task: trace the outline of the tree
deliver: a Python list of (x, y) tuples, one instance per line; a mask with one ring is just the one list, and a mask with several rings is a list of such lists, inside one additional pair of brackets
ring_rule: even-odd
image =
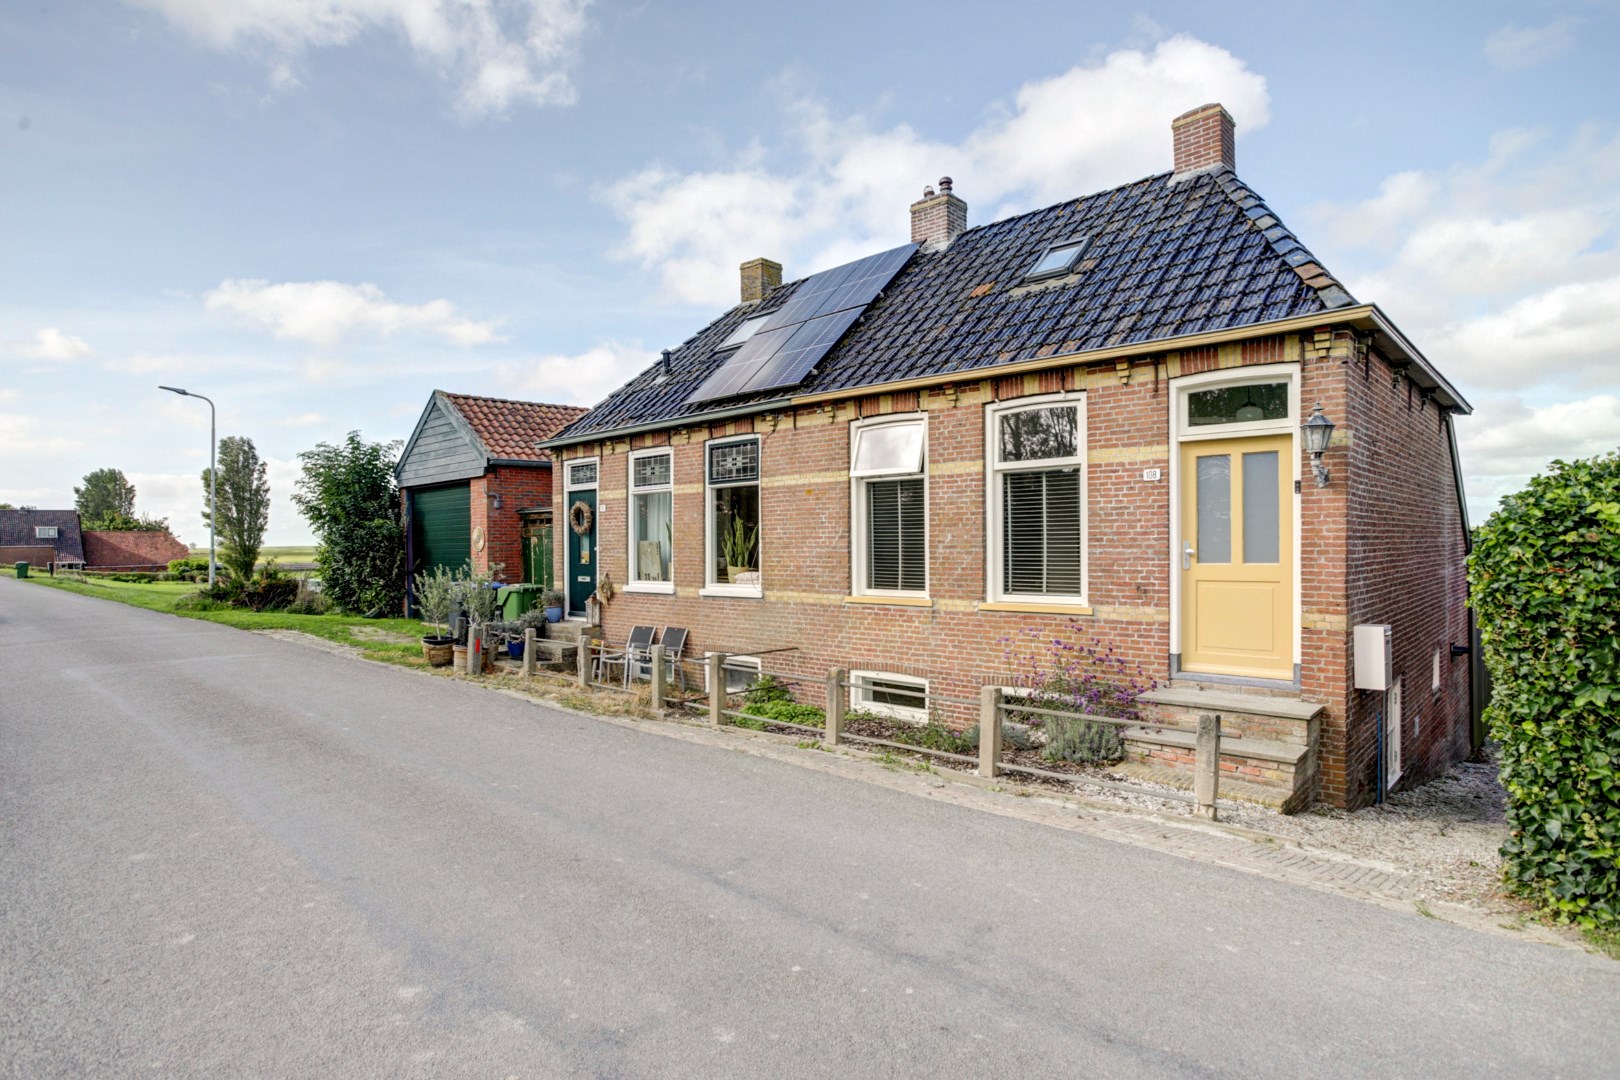
[(292, 498), (318, 538), (316, 557), (324, 591), (339, 608), (372, 618), (399, 611), (405, 591), (405, 536), (393, 468), (401, 442), (367, 443), (353, 430), (340, 445), (324, 443), (299, 455), (304, 469)]
[(245, 582), (251, 579), (267, 525), (270, 497), (266, 464), (260, 460), (252, 440), (246, 437), (226, 436), (218, 443), (218, 514), (211, 504), (211, 470), (204, 469), (201, 475), (204, 492), (204, 523), (213, 522), (220, 549), (218, 560), (236, 579)]
[(87, 530), (111, 531), (167, 532), (169, 528), (167, 519), (143, 515), (129, 516), (117, 511), (94, 519), (82, 519), (82, 526)]
[(136, 490), (119, 468), (100, 468), (83, 476), (83, 486), (74, 488), (75, 506), (82, 520), (91, 528), (100, 527), (97, 523), (104, 519), (120, 517), (133, 519)]

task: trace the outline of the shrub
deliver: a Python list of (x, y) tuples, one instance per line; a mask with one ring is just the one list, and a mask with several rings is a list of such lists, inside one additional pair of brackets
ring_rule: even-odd
[(745, 705), (763, 705), (775, 702), (791, 703), (793, 699), (790, 691), (771, 674), (762, 674), (755, 678), (745, 692)]
[(1508, 797), (1509, 838), (1502, 850), (1508, 883), (1561, 919), (1596, 928), (1620, 928), (1620, 699), (1620, 484), (1619, 452), (1575, 463), (1558, 462), (1519, 493), (1508, 497), (1477, 533), (1469, 564), (1469, 582), (1494, 693), (1485, 714), (1492, 737), (1501, 743), (1500, 769)]
[(209, 565), (207, 557), (190, 556), (170, 561), (168, 565), (168, 572), (181, 577), (193, 577), (198, 574), (206, 575)]
[(1048, 717), (1045, 726), (1047, 738), (1041, 754), (1048, 760), (1090, 765), (1108, 765), (1122, 760), (1125, 755), (1124, 745), (1117, 729), (1112, 725), (1090, 721), (1076, 717)]
[(976, 735), (970, 738), (965, 732), (959, 732), (935, 721), (919, 726), (907, 726), (891, 733), (890, 737), (892, 741), (953, 754), (968, 755), (977, 752), (978, 739)]
[(312, 615), (324, 615), (329, 613), (332, 607), (330, 598), (321, 593), (303, 589), (287, 607), (287, 612), (291, 614)]
[(1087, 634), (1078, 619), (1068, 618), (1065, 632), (1054, 633), (1035, 627), (1026, 627), (1015, 637), (1001, 638), (1005, 658), (1014, 670), (1014, 684), (1024, 692), (1030, 703), (1039, 707), (1125, 719), (1136, 719), (1138, 698), (1157, 684), (1137, 665), (1133, 665), (1116, 652), (1112, 644), (1105, 644)]
[(224, 606), (249, 609), (256, 612), (287, 609), (299, 595), (300, 581), (274, 574), (262, 575), (245, 582), (229, 576), (217, 578), (215, 586), (202, 588), (201, 594), (211, 601)]
[(292, 500), (308, 520), (319, 542), (316, 553), (323, 589), (338, 608), (374, 617), (399, 612), (402, 606), (406, 581), (405, 532), (393, 470), (400, 442), (368, 443), (352, 431), (341, 444), (319, 443), (315, 449), (299, 454), (303, 469)]
[(216, 600), (207, 595), (207, 589), (188, 594), (178, 599), (174, 606), (176, 610), (201, 611), (211, 611), (228, 610), (235, 606), (230, 603)]
[(824, 709), (812, 705), (802, 704), (788, 700), (773, 699), (746, 703), (740, 711), (772, 721), (818, 727), (824, 726), (826, 718)]

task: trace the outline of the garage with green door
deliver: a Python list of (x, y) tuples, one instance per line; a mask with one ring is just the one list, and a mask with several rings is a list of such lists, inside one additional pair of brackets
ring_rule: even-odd
[(412, 536), (416, 567), (420, 571), (442, 566), (453, 572), (461, 570), (470, 559), (470, 485), (465, 482), (438, 487), (410, 490)]

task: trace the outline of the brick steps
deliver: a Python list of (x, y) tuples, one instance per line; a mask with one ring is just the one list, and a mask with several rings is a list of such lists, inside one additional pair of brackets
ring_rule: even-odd
[(1304, 808), (1313, 800), (1316, 788), (1317, 752), (1322, 705), (1302, 701), (1295, 695), (1176, 686), (1150, 691), (1139, 700), (1143, 725), (1122, 732), (1130, 759), (1137, 764), (1192, 774), (1198, 719), (1201, 715), (1220, 715), (1222, 723), (1220, 766), (1222, 786), (1239, 798), (1237, 785), (1273, 792), (1272, 798), (1256, 799), (1290, 814)]

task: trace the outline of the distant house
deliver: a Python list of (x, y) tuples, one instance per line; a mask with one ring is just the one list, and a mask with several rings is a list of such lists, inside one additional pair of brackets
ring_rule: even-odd
[[(769, 666), (814, 685), (835, 667), (855, 674), (854, 704), (924, 720), (932, 698), (975, 700), (980, 686), (1011, 681), (1005, 641), (1022, 633), (1111, 646), (1161, 684), (1149, 706), (1164, 728), (1139, 730), (1132, 748), (1172, 768), (1190, 756), (1186, 717), (1213, 711), (1225, 719), (1224, 764), (1232, 778), (1279, 789), (1284, 804), (1363, 805), (1394, 784), (1432, 776), (1470, 751), (1469, 672), (1450, 647), (1470, 642), (1463, 567), (1467, 533), (1452, 421), (1470, 405), (1377, 306), (1357, 302), (1234, 171), (1234, 122), (1220, 105), (1203, 106), (1173, 122), (1174, 170), (972, 229), (948, 179), (911, 206), (911, 244), (787, 284), (768, 259), (744, 264), (741, 302), (545, 443), (564, 470), (558, 501), (579, 525), (554, 555), (574, 613), (607, 577), (618, 587), (600, 616), (607, 636), (622, 641), (633, 624), (688, 627), (693, 652), (772, 650)], [(1352, 631), (1368, 623), (1361, 661), (1369, 661), (1390, 626), (1389, 688), (1360, 690)], [(1306, 440), (1331, 421), (1332, 443), (1314, 458)], [(944, 708), (947, 721), (970, 724), (969, 712)]]
[(501, 566), (500, 576), (508, 581), (551, 582), (552, 455), (535, 447), (584, 413), (581, 407), (512, 401), (435, 390), (401, 453), (395, 472), (409, 526), (407, 560), (412, 575), (435, 565), (458, 570), (468, 563), (480, 569)]
[(45, 569), (53, 565), (82, 565), (85, 561), (85, 548), (77, 510), (0, 509), (0, 566), (26, 561), (36, 568)]

